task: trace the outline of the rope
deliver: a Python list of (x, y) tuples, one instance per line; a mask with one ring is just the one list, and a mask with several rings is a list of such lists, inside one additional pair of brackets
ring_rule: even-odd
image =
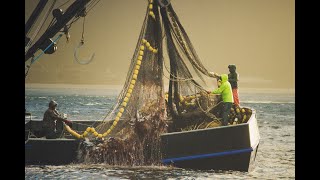
[(85, 24), (85, 17), (84, 15), (83, 25), (82, 34), (81, 43), (84, 43), (84, 38)]
[[(90, 10), (91, 12), (91, 9), (97, 5), (100, 1), (101, 0), (99, 0), (91, 7), (90, 8), (87, 12), (87, 14)], [(89, 6), (95, 2), (93, 1)]]
[(176, 77), (170, 73), (169, 74), (173, 76), (173, 77), (177, 79), (171, 79), (171, 78), (167, 76), (163, 73), (163, 74), (168, 80), (172, 81), (181, 82), (186, 81), (190, 81), (194, 79), (192, 78), (186, 79), (181, 79), (183, 78), (179, 79), (181, 78), (178, 79), (178, 77)]
[(31, 64), (29, 65), (31, 65), (42, 55), (54, 44), (57, 40), (61, 38), (63, 34), (59, 34), (59, 36), (51, 43), (50, 44), (47, 48), (40, 53), (37, 57), (31, 60)]
[(161, 8), (165, 8), (171, 4), (170, 0), (167, 0), (167, 4), (164, 4), (162, 0), (159, 0), (158, 2), (161, 7)]
[(196, 99), (196, 100), (198, 104), (200, 110), (205, 113), (208, 117), (212, 118), (216, 118), (216, 116), (209, 112), (210, 110), (218, 106), (222, 101), (221, 101), (215, 105), (211, 107), (208, 107), (208, 109), (206, 111), (202, 109), (202, 108), (197, 98)]
[(69, 2), (71, 0), (67, 0), (66, 2), (56, 8), (59, 8), (63, 6)]
[[(191, 83), (193, 79), (194, 82), (195, 80), (193, 77), (188, 79), (186, 78), (183, 79), (174, 75), (169, 72), (168, 68), (165, 63), (165, 61), (163, 61), (164, 63), (165, 68), (169, 74), (175, 78), (176, 79), (172, 79), (164, 74), (164, 71), (163, 74), (168, 80), (173, 81), (180, 82), (187, 81), (191, 81)], [(205, 90), (204, 88), (196, 84), (192, 83), (193, 85), (199, 88), (200, 89)]]
[[(163, 73), (163, 76), (167, 78), (168, 80), (173, 81), (181, 82), (185, 81), (189, 81), (193, 82), (190, 80), (194, 80), (194, 78), (184, 79), (179, 80), (175, 80), (178, 79), (179, 78), (175, 76), (169, 72), (168, 73), (174, 77), (177, 79), (171, 79), (172, 78), (168, 77)], [(204, 88), (196, 84), (192, 83), (195, 87), (197, 87), (202, 90), (206, 91)], [(166, 69), (167, 71), (167, 68), (165, 65)]]
[[(197, 102), (199, 109), (203, 112), (209, 117), (211, 118), (215, 118), (216, 116), (209, 112), (210, 110), (218, 106), (222, 101), (221, 101), (215, 105), (214, 105), (210, 107), (207, 106), (207, 110), (205, 110), (202, 108), (198, 99), (196, 95), (196, 98), (195, 98)], [(207, 99), (209, 99), (208, 97)]]
[[(79, 20), (80, 18), (80, 16), (76, 16), (78, 17), (73, 17), (73, 19), (68, 25), (67, 23), (68, 29), (69, 29), (73, 23)], [(100, 0), (88, 10), (87, 13), (89, 13), (89, 12)], [(94, 3), (95, 1), (96, 0), (93, 1), (86, 6), (88, 7)], [(84, 7), (79, 10), (77, 11), (79, 12), (83, 11), (86, 7)]]
[(39, 25), (28, 43), (25, 48), (25, 54), (29, 49), (29, 48), (32, 43), (34, 39), (38, 34), (39, 32), (42, 28), (44, 24), (44, 23), (47, 19), (50, 13), (54, 6), (56, 2), (56, 0), (54, 0), (52, 4), (48, 10), (46, 11), (45, 15), (41, 21)]

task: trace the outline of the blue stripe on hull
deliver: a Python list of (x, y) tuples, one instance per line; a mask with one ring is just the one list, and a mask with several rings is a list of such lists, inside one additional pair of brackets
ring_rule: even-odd
[(247, 148), (245, 149), (236, 150), (221, 152), (215, 153), (205, 154), (190, 156), (181, 157), (177, 158), (164, 159), (163, 158), (162, 163), (166, 164), (179, 161), (189, 160), (196, 159), (207, 158), (211, 157), (222, 156), (236, 154), (242, 153), (249, 152), (253, 151), (253, 148)]

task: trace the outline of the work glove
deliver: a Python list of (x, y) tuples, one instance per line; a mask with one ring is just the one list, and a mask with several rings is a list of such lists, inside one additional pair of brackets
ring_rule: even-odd
[(219, 78), (219, 74), (213, 72), (209, 72), (209, 76), (215, 78)]
[(68, 120), (64, 120), (64, 123), (70, 127), (71, 129), (72, 127), (72, 123), (73, 125), (72, 121)]

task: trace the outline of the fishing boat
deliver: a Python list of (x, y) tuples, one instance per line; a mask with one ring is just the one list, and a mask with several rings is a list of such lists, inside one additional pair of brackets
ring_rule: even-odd
[[(25, 121), (25, 164), (52, 164), (56, 165), (73, 163), (77, 161), (77, 155), (80, 144), (82, 140), (75, 138), (68, 133), (66, 131), (61, 123), (57, 122), (57, 128), (60, 128), (61, 133), (59, 138), (53, 139), (47, 139), (43, 137), (42, 128), (43, 119), (31, 119), (29, 116)], [(91, 125), (94, 123), (99, 123), (99, 121), (86, 121), (82, 120), (80, 121), (73, 121), (74, 128), (79, 131), (84, 131), (86, 127)]]
[[(59, 139), (44, 139), (42, 132), (42, 120), (28, 119), (25, 124), (25, 164), (62, 164), (77, 162), (78, 149), (87, 137), (103, 140), (112, 139), (111, 144), (115, 141), (114, 136), (118, 135), (129, 139), (128, 141), (118, 138), (117, 142), (119, 146), (113, 146), (115, 152), (130, 153), (128, 156), (143, 165), (152, 163), (149, 159), (160, 160), (164, 164), (183, 168), (198, 169), (230, 170), (249, 171), (254, 167), (255, 158), (257, 153), (260, 139), (255, 110), (249, 107), (241, 107), (244, 114), (238, 114), (241, 120), (234, 123), (234, 118), (228, 126), (208, 126), (215, 121), (221, 119), (221, 114), (217, 113), (218, 105), (221, 101), (217, 96), (212, 97), (204, 87), (205, 80), (202, 76), (212, 77), (210, 72), (204, 67), (196, 53), (189, 38), (169, 0), (149, 0), (144, 21), (123, 88), (119, 95), (115, 104), (104, 119), (92, 126), (96, 121), (74, 121), (72, 128), (67, 125), (57, 121), (57, 131), (62, 133)], [(38, 57), (34, 58), (34, 53), (40, 49), (47, 54), (53, 53), (56, 49), (55, 41), (59, 40), (60, 35), (53, 41), (48, 39), (64, 29), (65, 34), (69, 34), (67, 23), (73, 19), (77, 20), (86, 15), (86, 6), (91, 0), (80, 0), (75, 2), (63, 13), (59, 8), (52, 11), (59, 23), (50, 26), (48, 30), (31, 46), (30, 40), (26, 36), (26, 41), (31, 47), (26, 47), (25, 61), (31, 60), (31, 65)], [(110, 151), (101, 151), (108, 149), (109, 140), (103, 142), (94, 149), (102, 149), (94, 152), (98, 160), (102, 160), (101, 153), (106, 157), (110, 155)], [(182, 129), (194, 124), (198, 125), (208, 123), (204, 128)], [(118, 157), (105, 158), (102, 162), (113, 164)], [(164, 90), (164, 76), (169, 82), (168, 93)], [(165, 64), (164, 49), (167, 53), (170, 68)], [(41, 8), (47, 1), (40, 1), (36, 10)], [(137, 148), (130, 146), (133, 141)], [(33, 18), (25, 26), (29, 27)], [(159, 138), (159, 151), (156, 143)], [(126, 142), (128, 148), (123, 152)], [(169, 76), (164, 75), (166, 69)], [(82, 39), (79, 47), (84, 43)], [(114, 152), (114, 156), (121, 156)]]
[(209, 170), (211, 169), (218, 170), (227, 170), (250, 171), (254, 167), (260, 139), (255, 110), (252, 109), (252, 114), (248, 121), (240, 124), (196, 130), (192, 130), (183, 132), (178, 132), (166, 133), (161, 135), (161, 141), (162, 163), (168, 165), (170, 165), (182, 168)]
[[(207, 169), (228, 170), (249, 171), (254, 168), (256, 156), (258, 150), (260, 139), (259, 131), (256, 116), (256, 111), (252, 109), (252, 114), (248, 121), (244, 123), (234, 125), (222, 126), (210, 128), (180, 132), (174, 132), (161, 134), (161, 150), (162, 158), (161, 162), (165, 165), (169, 165), (182, 168), (209, 170)], [(77, 156), (79, 145), (82, 140), (76, 139), (72, 136), (64, 132), (60, 138), (54, 139), (46, 139), (43, 137), (39, 138), (41, 135), (42, 120), (36, 119), (32, 120), (28, 119), (25, 125), (25, 164), (65, 164), (77, 162)], [(79, 131), (84, 131), (86, 127), (98, 122), (94, 121), (85, 121), (75, 121), (73, 128)]]

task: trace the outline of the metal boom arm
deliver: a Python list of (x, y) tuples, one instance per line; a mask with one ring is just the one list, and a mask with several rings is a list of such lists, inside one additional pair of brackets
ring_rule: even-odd
[(76, 0), (74, 3), (69, 6), (65, 13), (59, 18), (55, 24), (50, 27), (28, 51), (25, 55), (25, 62), (34, 55), (41, 45), (47, 40), (55, 35), (74, 17), (83, 10), (86, 5), (90, 0)]

